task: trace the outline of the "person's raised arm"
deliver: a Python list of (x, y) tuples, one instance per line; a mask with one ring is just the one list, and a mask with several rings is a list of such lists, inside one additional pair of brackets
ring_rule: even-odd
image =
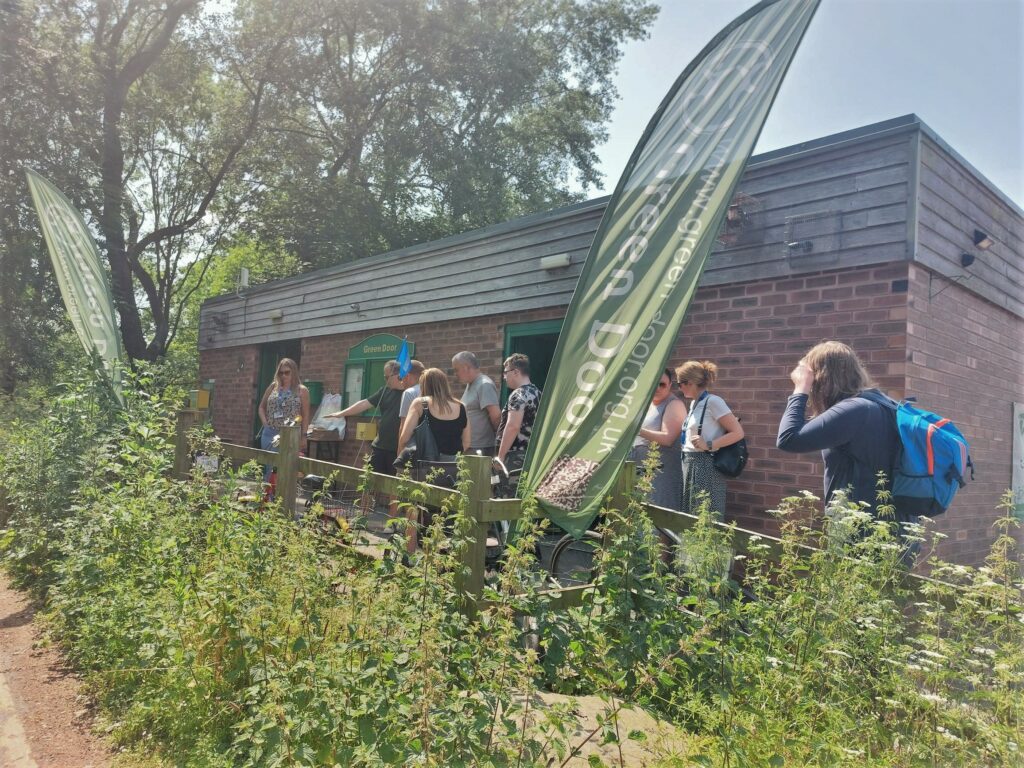
[(849, 436), (857, 429), (862, 418), (861, 405), (857, 398), (847, 398), (810, 420), (806, 420), (806, 408), (814, 377), (813, 372), (802, 362), (790, 373), (795, 389), (788, 399), (786, 409), (780, 421), (776, 447), (789, 452), (808, 452), (836, 447), (849, 441)]
[(668, 447), (679, 441), (682, 431), (682, 427), (687, 415), (687, 410), (684, 403), (680, 400), (674, 400), (666, 407), (663, 417), (661, 430), (640, 429), (639, 436), (644, 439), (652, 441), (661, 446)]
[(411, 438), (412, 434), (419, 422), (422, 415), (422, 400), (418, 398), (413, 401), (403, 422), (397, 445), (397, 453), (400, 455)]

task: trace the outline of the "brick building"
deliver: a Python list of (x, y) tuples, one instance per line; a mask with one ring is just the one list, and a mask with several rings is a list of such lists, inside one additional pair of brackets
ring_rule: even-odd
[[(728, 514), (746, 528), (773, 532), (774, 521), (766, 511), (799, 488), (821, 493), (821, 465), (811, 456), (786, 455), (773, 447), (778, 420), (791, 387), (787, 374), (809, 346), (824, 338), (842, 339), (860, 352), (882, 388), (895, 397), (915, 395), (922, 406), (953, 418), (970, 441), (978, 475), (935, 526), (948, 535), (939, 554), (964, 563), (979, 564), (992, 540), (996, 503), (1011, 481), (1011, 408), (1024, 397), (1024, 212), (913, 114), (752, 157), (676, 344), (673, 364), (692, 358), (716, 360), (721, 370), (717, 391), (744, 421), (752, 459), (743, 477), (730, 483)], [(200, 331), (201, 377), (215, 380), (213, 423), (218, 434), (232, 442), (251, 443), (257, 401), (281, 355), (298, 359), (303, 379), (322, 382), (328, 391), (345, 392), (346, 404), (372, 391), (390, 349), (387, 338), (364, 341), (380, 333), (408, 337), (423, 363), (448, 369), (452, 354), (466, 348), (479, 354), (485, 371), (499, 382), (501, 360), (512, 351), (526, 351), (539, 365), (542, 380), (564, 313), (606, 203), (603, 198), (268, 284), (204, 303)], [(344, 463), (355, 463), (367, 446), (357, 440), (352, 419), (341, 453)], [(986, 250), (975, 243), (982, 233), (993, 242)]]

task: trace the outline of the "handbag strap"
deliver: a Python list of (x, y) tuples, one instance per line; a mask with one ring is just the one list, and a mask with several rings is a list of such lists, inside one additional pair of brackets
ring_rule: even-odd
[[(698, 430), (697, 435), (702, 436), (702, 428), (707, 409), (707, 404), (705, 402), (698, 425)], [(702, 402), (709, 397), (709, 393), (705, 389), (705, 391), (694, 405), (694, 410)]]

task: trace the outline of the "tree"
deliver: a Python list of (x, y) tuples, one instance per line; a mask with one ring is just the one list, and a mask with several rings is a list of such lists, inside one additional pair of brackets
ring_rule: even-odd
[(285, 247), (313, 266), (353, 259), (574, 200), (598, 179), (594, 154), (615, 95), (610, 79), (623, 41), (643, 35), (656, 10), (647, 0), (238, 0), (39, 0), (31, 4), (0, 0), (3, 22), (3, 162), (0, 183), (0, 223), (5, 271), (19, 258), (18, 284), (0, 296), (0, 314), (34, 295), (53, 302), (52, 282), (19, 167), (28, 163), (54, 181), (85, 214), (106, 257), (125, 350), (133, 360), (154, 360), (166, 353), (222, 244), (244, 231)]
[[(304, 260), (320, 265), (357, 258), (570, 202), (599, 180), (595, 153), (616, 95), (611, 80), (624, 40), (642, 37), (656, 10), (647, 0), (444, 0), (428, 3), (417, 0), (347, 0), (343, 2), (300, 0), (286, 9), (307, 19), (283, 53), (289, 57), (288, 84), (278, 83), (278, 91), (290, 91), (289, 101), (269, 128), (280, 165), (262, 216), (262, 230), (294, 246)], [(285, 9), (279, 3), (251, 0), (246, 7), (253, 18), (274, 17)]]
[[(51, 311), (60, 301), (30, 206), (22, 167), (48, 152), (65, 160), (58, 146), (48, 145), (51, 138), (56, 145), (66, 128), (52, 116), (62, 111), (60, 89), (52, 88), (52, 64), (46, 50), (30, 42), (32, 19), (27, 9), (8, 0), (0, 3), (0, 361), (0, 391), (11, 395), (20, 380), (48, 374), (51, 361), (49, 341), (71, 327), (63, 312)], [(36, 95), (31, 99), (19, 98), (28, 92)]]
[[(244, 62), (230, 46), (237, 29), (228, 17), (201, 12), (201, 0), (78, 0), (68, 3), (51, 0), (28, 10), (18, 5), (8, 12), (21, 21), (21, 48), (38, 54), (42, 74), (4, 92), (11, 113), (36, 114), (35, 130), (56, 124), (50, 145), (20, 154), (70, 195), (94, 226), (110, 269), (111, 285), (125, 349), (131, 359), (156, 359), (165, 352), (174, 335), (180, 313), (196, 283), (188, 279), (192, 270), (207, 268), (206, 256), (235, 225), (251, 199), (242, 180), (254, 171), (244, 152), (258, 131), (266, 86), (261, 70), (276, 61), (273, 38), (261, 41), (262, 49), (249, 48)], [(31, 63), (11, 62), (31, 75)]]

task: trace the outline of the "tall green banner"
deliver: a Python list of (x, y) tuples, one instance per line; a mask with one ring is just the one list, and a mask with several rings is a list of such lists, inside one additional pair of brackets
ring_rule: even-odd
[(765, 0), (739, 17), (718, 34), (679, 77), (647, 127), (608, 204), (574, 294), (558, 342), (527, 457), (527, 483), (554, 523), (579, 536), (590, 525), (628, 452), (680, 328), (727, 208), (789, 65), (820, 0)]
[(111, 294), (98, 248), (81, 215), (64, 195), (50, 182), (30, 169), (27, 174), (29, 188), (40, 219), (43, 232), (62, 296), (76, 331), (87, 352), (95, 352), (102, 361), (116, 392), (120, 395), (120, 371), (121, 349)]

